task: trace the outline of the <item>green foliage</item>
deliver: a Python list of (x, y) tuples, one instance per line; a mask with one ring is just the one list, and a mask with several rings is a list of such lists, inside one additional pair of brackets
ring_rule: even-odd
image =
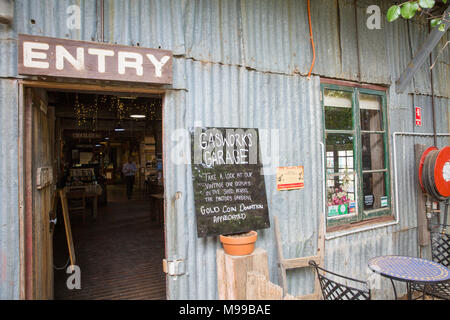
[(430, 23), (431, 27), (435, 27), (440, 25), (441, 23), (442, 25), (442, 20), (440, 19), (435, 19), (437, 18), (433, 19), (432, 19)]
[[(422, 9), (430, 9), (434, 7), (436, 3), (435, 0), (421, 0), (415, 1), (409, 0), (411, 1), (406, 1), (398, 5), (394, 5), (389, 8), (387, 12), (387, 21), (391, 22), (397, 19), (401, 16), (405, 19), (410, 19), (414, 17), (419, 10), (431, 16), (427, 11)], [(437, 27), (441, 31), (445, 31), (445, 25), (443, 22), (443, 16), (439, 17), (433, 17), (430, 21), (431, 27)], [(448, 0), (442, 0), (445, 5)]]
[(390, 7), (387, 13), (387, 19), (390, 23), (391, 22), (395, 20), (400, 16), (401, 12), (401, 10), (399, 6), (395, 5)]
[(416, 2), (406, 2), (408, 3), (404, 3), (401, 8), (401, 16), (406, 19), (411, 19), (416, 13), (419, 8), (419, 4)]
[(425, 8), (430, 8), (434, 7), (435, 3), (435, 0), (419, 0), (419, 3), (420, 7)]

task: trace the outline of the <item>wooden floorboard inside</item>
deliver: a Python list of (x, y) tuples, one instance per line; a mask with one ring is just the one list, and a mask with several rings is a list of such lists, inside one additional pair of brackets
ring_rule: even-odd
[(64, 300), (74, 299), (79, 300), (108, 300), (127, 299), (136, 300), (140, 299), (159, 300), (166, 299), (166, 284), (165, 275), (162, 270), (162, 260), (164, 256), (164, 238), (163, 227), (152, 220), (153, 209), (150, 202), (141, 191), (136, 191), (132, 200), (126, 199), (124, 185), (109, 185), (108, 190), (108, 205), (99, 208), (98, 218), (94, 220), (90, 215), (90, 208), (87, 213), (86, 223), (82, 222), (81, 216), (71, 216), (72, 232), (77, 263), (81, 271), (81, 290), (69, 290), (65, 284), (69, 276), (64, 267), (68, 261), (68, 254), (62, 219), (54, 233), (54, 268), (54, 293), (55, 299)]

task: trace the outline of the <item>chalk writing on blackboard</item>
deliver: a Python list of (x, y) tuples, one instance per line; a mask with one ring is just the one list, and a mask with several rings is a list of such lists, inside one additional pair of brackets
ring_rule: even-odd
[(248, 128), (205, 128), (195, 127), (192, 136), (192, 166), (195, 206), (197, 222), (197, 231), (198, 237), (237, 233), (270, 227), (264, 177), (261, 173), (262, 166), (260, 157), (258, 129)]

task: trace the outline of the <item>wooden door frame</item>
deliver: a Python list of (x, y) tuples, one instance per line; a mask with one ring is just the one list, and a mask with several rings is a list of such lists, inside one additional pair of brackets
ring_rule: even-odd
[[(21, 300), (31, 300), (35, 298), (35, 289), (33, 285), (33, 263), (34, 259), (33, 242), (33, 192), (32, 188), (33, 170), (32, 148), (33, 128), (33, 121), (31, 91), (32, 88), (39, 88), (47, 90), (63, 90), (80, 92), (119, 93), (123, 93), (140, 95), (149, 94), (160, 94), (162, 98), (162, 153), (164, 159), (164, 112), (165, 94), (168, 89), (164, 87), (159, 87), (143, 86), (138, 84), (107, 82), (103, 81), (94, 83), (78, 82), (67, 82), (36, 80), (24, 80), (18, 80), (18, 163), (19, 197), (18, 201), (19, 215), (20, 277), (19, 296)], [(167, 257), (166, 229), (164, 225), (165, 251)], [(165, 218), (165, 204), (163, 208)], [(166, 280), (166, 290), (168, 289)]]

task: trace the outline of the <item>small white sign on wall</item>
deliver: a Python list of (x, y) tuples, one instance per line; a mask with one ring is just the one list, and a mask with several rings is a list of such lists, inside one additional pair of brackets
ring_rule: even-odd
[(53, 168), (49, 166), (47, 167), (41, 167), (37, 169), (36, 180), (36, 188), (40, 190), (53, 183)]

